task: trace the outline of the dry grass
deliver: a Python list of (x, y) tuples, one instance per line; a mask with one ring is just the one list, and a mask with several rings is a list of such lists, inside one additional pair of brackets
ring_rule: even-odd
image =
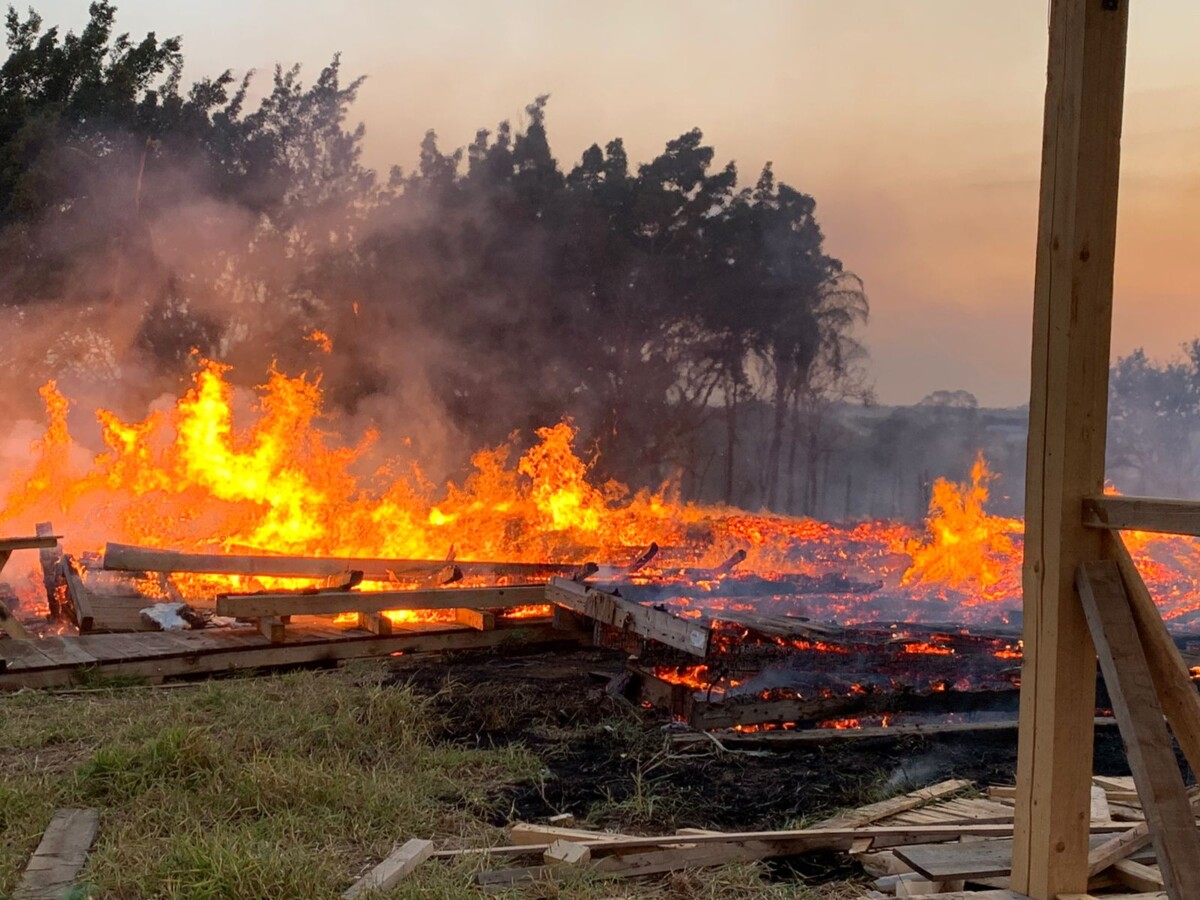
[[(96, 898), (229, 898), (233, 900), (335, 897), (398, 842), (411, 837), (435, 837), (442, 845), (499, 842), (510, 789), (544, 778), (542, 763), (523, 747), (468, 748), (443, 742), (431, 704), (406, 687), (383, 684), (387, 669), (376, 663), (333, 672), (217, 681), (171, 690), (129, 687), (80, 693), (24, 693), (0, 698), (0, 892), (7, 897), (55, 808), (87, 805), (101, 810), (101, 831), (83, 878)], [(758, 865), (738, 865), (640, 882), (611, 882), (580, 875), (560, 885), (538, 885), (510, 895), (527, 897), (739, 900), (753, 897), (814, 900), (821, 895), (799, 884), (769, 884)], [(475, 861), (428, 863), (387, 898), (480, 897), (472, 885)], [(657, 809), (672, 802), (648, 778), (646, 791), (596, 814), (607, 820), (617, 811), (651, 826)]]

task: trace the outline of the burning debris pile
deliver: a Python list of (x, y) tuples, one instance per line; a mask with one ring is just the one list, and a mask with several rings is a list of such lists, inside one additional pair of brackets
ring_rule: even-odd
[[(172, 603), (195, 628), (253, 620), (274, 644), (287, 641), (285, 629), (342, 625), (380, 637), (408, 627), (475, 627), (547, 621), (552, 603), (579, 614), (600, 640), (634, 645), (640, 656), (629, 672), (645, 699), (705, 728), (837, 723), (880, 712), (956, 709), (954, 696), (1012, 694), (1019, 660), (1021, 521), (990, 515), (986, 508), (991, 474), (980, 457), (967, 484), (937, 481), (924, 529), (897, 522), (828, 523), (683, 502), (669, 487), (643, 492), (592, 481), (591, 466), (576, 454), (568, 421), (538, 431), (538, 441), (517, 458), (512, 444), (476, 453), (466, 481), (437, 489), (415, 464), (378, 459), (377, 435), (368, 432), (353, 446), (335, 440), (323, 415), (319, 380), (272, 370), (249, 410), (227, 380), (227, 367), (203, 360), (185, 396), (141, 421), (127, 422), (106, 409), (95, 412), (105, 449), (89, 455), (71, 437), (68, 400), (51, 382), (42, 389), (49, 423), (26, 469), (8, 474), (1, 520), (14, 532), (32, 520), (53, 521), (68, 538), (61, 562), (13, 581), (16, 613), (27, 622), (61, 610), (82, 632), (152, 630), (162, 626), (153, 604)], [(1191, 539), (1134, 535), (1134, 547), (1169, 621), (1186, 629), (1200, 607), (1199, 552)]]

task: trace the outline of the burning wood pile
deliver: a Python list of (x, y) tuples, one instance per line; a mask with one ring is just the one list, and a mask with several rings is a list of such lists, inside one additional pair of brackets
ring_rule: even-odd
[[(1021, 522), (988, 514), (989, 471), (981, 459), (965, 484), (937, 481), (924, 528), (893, 522), (837, 524), (681, 502), (669, 490), (632, 492), (620, 485), (593, 483), (591, 468), (575, 452), (569, 423), (546, 428), (514, 464), (509, 446), (476, 453), (469, 478), (439, 490), (395, 463), (361, 475), (370, 448), (333, 446), (319, 427), (321, 395), (315, 382), (274, 372), (258, 397), (259, 416), (247, 429), (234, 430), (234, 392), (223, 366), (205, 362), (173, 409), (134, 423), (98, 412), (105, 449), (86, 463), (68, 428), (68, 401), (50, 384), (43, 391), (49, 424), (28, 471), (10, 476), (1, 521), (24, 525), (39, 518), (67, 526), (64, 548), (48, 523), (38, 526), (41, 556), (13, 579), (5, 621), (40, 639), (0, 643), (4, 685), (67, 683), (80, 666), (156, 679), (374, 655), (589, 640), (633, 654), (619, 690), (698, 728), (740, 734), (922, 724), (971, 710), (1012, 711), (1019, 659)], [(1134, 551), (1173, 625), (1186, 629), (1200, 606), (1200, 550), (1188, 539), (1130, 535)]]

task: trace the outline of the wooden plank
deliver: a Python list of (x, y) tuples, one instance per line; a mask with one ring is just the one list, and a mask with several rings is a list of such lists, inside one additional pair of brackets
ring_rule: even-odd
[(346, 900), (350, 900), (371, 892), (381, 892), (389, 890), (409, 875), (434, 852), (433, 842), (428, 840), (411, 839), (398, 847), (385, 859), (341, 895)]
[(1111, 532), (1104, 535), (1103, 547), (1105, 556), (1117, 563), (1140, 641), (1149, 665), (1155, 690), (1177, 741), (1194, 774), (1200, 776), (1200, 697), (1177, 646), (1168, 633), (1158, 609), (1119, 534)]
[(1082, 564), (1077, 579), (1078, 590), (1097, 651), (1105, 682), (1120, 729), (1168, 894), (1177, 900), (1200, 897), (1200, 841), (1153, 682), (1116, 562), (1106, 561)]
[(246, 618), (286, 614), (299, 615), (332, 615), (346, 613), (379, 612), (390, 610), (470, 609), (506, 608), (546, 604), (545, 585), (537, 584), (478, 588), (441, 588), (418, 590), (380, 591), (333, 591), (314, 593), (225, 594), (217, 596), (215, 607), (218, 615)]
[(584, 844), (562, 840), (558, 840), (551, 844), (549, 848), (543, 853), (543, 861), (545, 865), (579, 866), (588, 863), (591, 859), (591, 850)]
[(1129, 530), (1155, 533), (1200, 536), (1200, 501), (1108, 495), (1101, 494), (1084, 498), (1082, 505), (1082, 521), (1088, 527), (1109, 530)]
[(285, 622), (280, 617), (274, 616), (265, 616), (257, 619), (255, 623), (258, 631), (272, 643), (277, 644), (283, 643), (285, 635)]
[(99, 827), (99, 812), (94, 809), (60, 809), (53, 816), (13, 895), (13, 900), (63, 900), (69, 893), (79, 872), (83, 867)]
[(1108, 802), (1108, 797), (1104, 789), (1097, 785), (1093, 784), (1091, 788), (1090, 821), (1103, 823), (1112, 821), (1111, 811)]
[(70, 606), (75, 623), (81, 633), (86, 633), (92, 630), (95, 620), (91, 605), (91, 596), (82, 579), (76, 567), (74, 559), (69, 554), (64, 554), (62, 558), (61, 567), (67, 585), (66, 596)]
[(55, 543), (51, 546), (39, 549), (39, 559), (43, 574), (43, 582), (47, 597), (49, 616), (52, 620), (57, 620), (60, 616), (58, 587), (62, 580), (62, 574), (60, 569), (62, 552), (58, 537), (54, 535), (53, 525), (49, 521), (35, 525), (36, 536), (47, 538), (54, 538)]
[[(105, 547), (104, 569), (123, 571), (158, 571), (174, 573), (287, 577), (322, 579), (361, 570), (366, 581), (394, 581), (400, 578), (417, 578), (436, 574), (447, 567), (446, 560), (426, 560), (344, 557), (304, 557), (275, 555), (200, 554), (140, 547), (109, 542)], [(583, 563), (519, 563), (484, 561), (455, 561), (454, 565), (467, 577), (547, 576), (557, 573), (570, 573), (579, 569)]]
[[(1013, 839), (1006, 837), (994, 839), (955, 843), (912, 844), (895, 848), (892, 852), (922, 875), (933, 880), (975, 880), (1010, 875), (1013, 858)], [(1089, 846), (1098, 849), (1107, 844), (1107, 835), (1093, 833), (1089, 838)]]
[(4, 602), (0, 599), (0, 630), (7, 634), (10, 638), (22, 640), (27, 640), (32, 637), (19, 620), (13, 615)]
[(1103, 493), (1114, 255), (1128, 4), (1086, 0), (1051, 0), (1048, 59), (1034, 297), (1029, 436), (1027, 453), (1023, 582), (1024, 662), (1022, 668), (1015, 859), (1012, 888), (1040, 900), (1086, 889), (1086, 826), (1090, 788), (1095, 658), (1073, 585), (1077, 565), (1100, 556), (1100, 534), (1083, 526), (1079, 515), (1083, 497)]
[(0, 538), (0, 552), (9, 552), (18, 550), (31, 549), (53, 548), (60, 539), (62, 535), (40, 535), (36, 536), (27, 536)]
[[(203, 647), (190, 652), (185, 647), (164, 655), (135, 657), (127, 653), (115, 659), (104, 658), (101, 648), (114, 639), (135, 642), (147, 637), (172, 637), (183, 640), (196, 633), (188, 632), (181, 635), (152, 634), (143, 636), (99, 635), (90, 637), (92, 643), (81, 645), (98, 659), (94, 671), (102, 677), (168, 678), (197, 676), (349, 659), (470, 649), (486, 649), (505, 644), (535, 646), (560, 645), (565, 641), (585, 641), (586, 635), (571, 635), (555, 629), (545, 620), (522, 620), (519, 624), (507, 625), (487, 633), (453, 627), (408, 629), (387, 637), (347, 633), (341, 641), (301, 641), (272, 645), (258, 634), (228, 634), (226, 648)], [(38, 668), (10, 669), (0, 674), (0, 691), (73, 685), (79, 666), (48, 665)]]
[(616, 833), (551, 825), (542, 825), (526, 823), (516, 823), (509, 828), (510, 840), (515, 845), (524, 846), (548, 844), (561, 840), (578, 842), (599, 841), (624, 841), (635, 840), (633, 836)]
[(358, 612), (357, 617), (357, 626), (361, 629), (377, 635), (387, 635), (392, 634), (394, 630), (392, 620), (381, 612), (370, 613)]
[(969, 880), (1007, 875), (1012, 871), (1013, 843), (1011, 839), (999, 839), (972, 842), (964, 844), (943, 844), (919, 845), (897, 848), (893, 851), (897, 857), (907, 863), (917, 872), (932, 880), (956, 879), (961, 878)]
[(616, 595), (593, 589), (564, 578), (552, 578), (545, 590), (546, 599), (605, 625), (626, 632), (632, 632), (644, 639), (653, 640), (697, 656), (706, 657), (710, 635), (708, 627), (691, 620), (683, 619), (666, 612), (626, 600)]
[(1162, 891), (1164, 887), (1161, 871), (1156, 867), (1126, 859), (1119, 861), (1112, 866), (1110, 870), (1115, 878), (1120, 884), (1137, 891), (1150, 892)]
[(496, 623), (496, 614), (488, 610), (464, 609), (455, 609), (456, 620), (459, 624), (479, 630), (490, 630), (494, 628)]
[[(750, 832), (717, 832), (684, 836), (668, 835), (651, 837), (613, 836), (596, 832), (597, 839), (579, 839), (591, 847), (594, 852), (613, 851), (624, 853), (630, 850), (729, 842), (777, 842), (790, 852), (807, 852), (815, 850), (848, 850), (861, 840), (871, 839), (876, 850), (915, 844), (930, 844), (948, 841), (1012, 837), (1012, 824), (953, 824), (949, 825), (876, 825), (845, 829), (808, 829)], [(477, 848), (441, 852), (438, 856), (481, 855), (517, 855), (544, 851), (550, 843), (519, 845), (514, 841), (514, 846)], [(1103, 841), (1109, 834), (1125, 830), (1121, 825), (1102, 825), (1092, 829), (1097, 841)]]
[(969, 780), (959, 779), (951, 779), (883, 801), (866, 805), (832, 816), (817, 823), (814, 827), (826, 828), (837, 827), (854, 827), (871, 824), (889, 816), (910, 810), (970, 788), (972, 784)]
[(37, 642), (38, 650), (57, 665), (92, 665), (97, 662), (96, 658), (84, 650), (75, 638), (58, 636), (41, 637)]

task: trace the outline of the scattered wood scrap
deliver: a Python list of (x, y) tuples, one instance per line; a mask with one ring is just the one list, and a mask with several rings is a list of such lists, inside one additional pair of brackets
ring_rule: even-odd
[(343, 893), (344, 900), (351, 900), (377, 892), (389, 890), (410, 874), (433, 853), (433, 842), (428, 840), (412, 839), (394, 849), (391, 854)]
[(60, 809), (54, 814), (13, 895), (13, 900), (62, 900), (67, 897), (86, 861), (87, 855), (99, 829), (99, 812), (94, 809)]
[(814, 827), (823, 828), (851, 828), (872, 824), (893, 815), (918, 808), (939, 799), (960, 793), (972, 786), (970, 781), (959, 779), (952, 779), (899, 796), (844, 812), (823, 820)]

